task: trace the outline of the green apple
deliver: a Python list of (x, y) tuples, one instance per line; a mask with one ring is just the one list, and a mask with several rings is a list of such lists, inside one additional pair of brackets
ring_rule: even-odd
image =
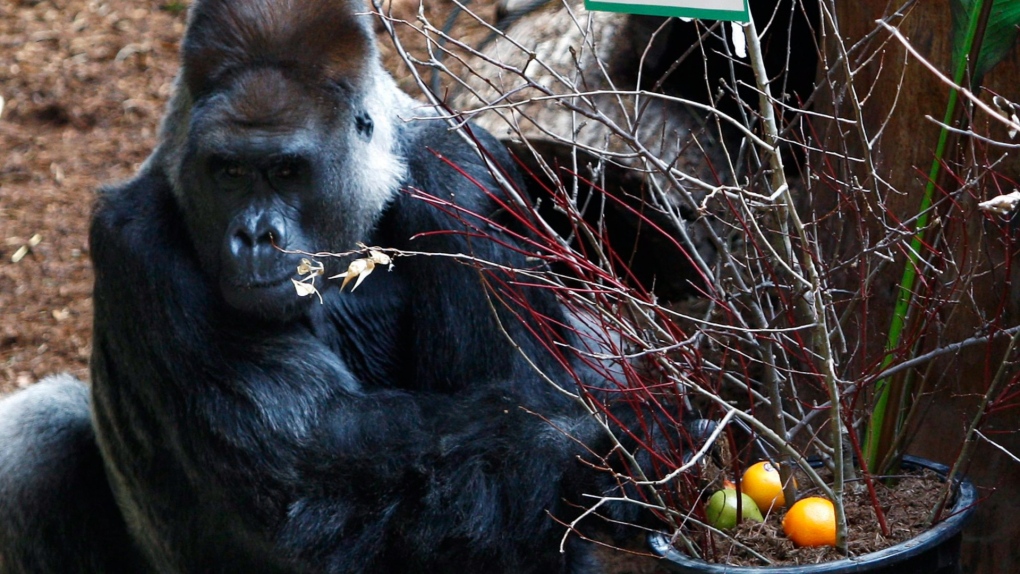
[[(706, 516), (709, 524), (720, 529), (730, 529), (737, 525), (737, 494), (735, 489), (727, 488), (715, 493), (710, 497), (706, 507)], [(741, 504), (742, 518), (759, 522), (763, 521), (762, 514), (752, 498), (746, 494), (741, 493)]]

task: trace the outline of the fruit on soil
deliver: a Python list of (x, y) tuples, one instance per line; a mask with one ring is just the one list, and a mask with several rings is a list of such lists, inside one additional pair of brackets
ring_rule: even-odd
[(751, 497), (760, 509), (767, 512), (772, 509), (786, 506), (780, 475), (776, 467), (767, 461), (761, 461), (747, 468), (741, 479), (741, 491)]
[(785, 535), (798, 546), (804, 547), (825, 546), (836, 546), (836, 523), (834, 507), (831, 501), (820, 497), (808, 497), (800, 500), (791, 506), (783, 520), (783, 528)]
[[(723, 530), (735, 527), (737, 523), (737, 491), (728, 487), (715, 493), (710, 497), (706, 507), (706, 517), (710, 525)], [(756, 522), (763, 522), (763, 517), (757, 505), (747, 494), (741, 493), (741, 514), (743, 519), (752, 520)]]

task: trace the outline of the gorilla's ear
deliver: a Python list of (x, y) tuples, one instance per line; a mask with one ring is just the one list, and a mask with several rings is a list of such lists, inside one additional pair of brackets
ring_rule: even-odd
[(313, 80), (343, 82), (359, 92), (373, 72), (371, 68), (378, 58), (370, 23), (370, 16), (363, 0), (205, 0), (199, 0), (190, 8), (189, 23), (182, 47), (184, 82), (194, 97), (201, 97), (234, 71), (268, 65), (275, 65), (313, 75)]

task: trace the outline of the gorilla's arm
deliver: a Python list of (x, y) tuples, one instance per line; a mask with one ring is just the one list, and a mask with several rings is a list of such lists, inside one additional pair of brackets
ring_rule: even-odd
[[(503, 378), (452, 396), (385, 388), (366, 391), (340, 358), (313, 334), (305, 320), (266, 325), (234, 315), (219, 299), (198, 266), (165, 176), (152, 168), (124, 186), (107, 190), (97, 209), (91, 232), (92, 257), (96, 271), (93, 380), (95, 420), (115, 489), (137, 532), (156, 561), (177, 564), (183, 569), (230, 562), (231, 568), (249, 565), (257, 571), (294, 570), (299, 563), (318, 571), (357, 571), (416, 563), (453, 568), (462, 561), (497, 571), (526, 571), (557, 558), (553, 523), (545, 514), (557, 500), (562, 474), (574, 464), (573, 443), (521, 408), (514, 386)], [(162, 556), (160, 540), (174, 540), (175, 549)]]
[[(343, 363), (299, 322), (269, 326), (237, 318), (215, 297), (192, 254), (164, 176), (149, 171), (125, 186), (107, 191), (96, 212), (91, 233), (92, 256), (96, 272), (93, 380), (95, 418), (104, 453), (111, 466), (116, 489), (126, 497), (143, 536), (176, 540), (192, 536), (184, 562), (217, 564), (225, 559), (216, 554), (256, 546), (260, 534), (284, 530), (288, 520), (299, 519), (316, 498), (331, 505), (332, 527), (310, 531), (323, 538), (344, 536), (347, 527), (373, 515), (368, 510), (387, 505), (376, 496), (398, 496), (401, 484), (422, 483), (406, 475), (420, 470), (435, 441), (421, 417), (419, 402), (398, 391), (363, 394)], [(275, 563), (272, 546), (240, 561)], [(177, 561), (173, 556), (155, 556), (156, 560)], [(343, 474), (357, 476), (357, 480), (341, 480)]]
[[(517, 270), (542, 269), (542, 261), (528, 258), (527, 230), (503, 207), (514, 203), (470, 146), (442, 120), (432, 119), (405, 123), (399, 135), (409, 175), (378, 223), (369, 243), (380, 247), (441, 256), (415, 256), (398, 258), (391, 273), (380, 272), (366, 279), (363, 298), (370, 302), (358, 305), (359, 313), (379, 307), (380, 301), (396, 290), (403, 306), (401, 323), (395, 330), (403, 370), (391, 378), (411, 387), (452, 393), (476, 386), (502, 385), (503, 390), (532, 403), (528, 405), (543, 412), (560, 412), (572, 404), (535, 373), (535, 369), (573, 390), (573, 374), (564, 367), (569, 358), (550, 342), (572, 343), (563, 310), (552, 289), (531, 286), (542, 282)], [(509, 170), (505, 178), (522, 190), (524, 186), (505, 147), (485, 131), (467, 131), (495, 164)], [(333, 301), (357, 300), (358, 292), (334, 296)], [(335, 321), (342, 324), (346, 308)]]

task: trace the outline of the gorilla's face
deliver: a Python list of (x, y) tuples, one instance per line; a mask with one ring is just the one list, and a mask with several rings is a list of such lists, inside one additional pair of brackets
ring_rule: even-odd
[[(192, 111), (188, 140), (180, 174), (182, 207), (201, 263), (229, 306), (248, 315), (274, 321), (287, 321), (298, 315), (310, 299), (299, 298), (291, 281), (305, 253), (347, 251), (366, 238), (395, 187), (391, 181), (384, 190), (370, 184), (371, 173), (361, 167), (371, 150), (376, 124), (351, 87), (335, 83), (319, 83), (289, 76), (283, 68), (266, 66), (238, 72), (198, 97)], [(342, 262), (326, 258), (327, 272), (335, 271)]]

